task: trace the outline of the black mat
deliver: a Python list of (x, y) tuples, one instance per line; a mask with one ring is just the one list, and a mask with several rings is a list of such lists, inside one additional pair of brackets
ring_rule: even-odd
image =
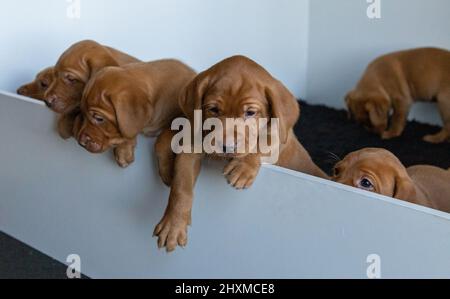
[(67, 266), (43, 254), (20, 242), (0, 232), (0, 279), (67, 279), (66, 272)]
[[(379, 137), (369, 133), (364, 129), (353, 123), (348, 121), (346, 112), (333, 109), (322, 106), (310, 105), (302, 102), (302, 117), (296, 128), (296, 133), (305, 147), (319, 166), (330, 174), (332, 168), (336, 161), (332, 156), (332, 153), (342, 158), (348, 153), (366, 147), (380, 147), (385, 148), (395, 153), (406, 166), (421, 164), (428, 164), (446, 168), (450, 167), (450, 143), (438, 145), (432, 145), (421, 141), (422, 137), (427, 134), (438, 132), (441, 128), (414, 122), (409, 123), (403, 136), (397, 139), (389, 141), (382, 141)], [(10, 237), (0, 233), (0, 278), (66, 278), (66, 266)]]
[(306, 149), (308, 150), (316, 163), (325, 171), (330, 173), (336, 161), (332, 156), (333, 153), (342, 159), (349, 153), (367, 147), (375, 147), (384, 148), (394, 153), (407, 167), (412, 165), (425, 164), (433, 165), (447, 169), (450, 167), (450, 143), (435, 145), (427, 143), (422, 141), (423, 136), (430, 134), (439, 132), (441, 128), (416, 122), (409, 122), (403, 135), (393, 140), (385, 141), (381, 140), (380, 137), (368, 132), (363, 128), (348, 120), (346, 111), (329, 108), (324, 106), (314, 105), (310, 105), (301, 101), (302, 112), (301, 119), (295, 130), (297, 135)]

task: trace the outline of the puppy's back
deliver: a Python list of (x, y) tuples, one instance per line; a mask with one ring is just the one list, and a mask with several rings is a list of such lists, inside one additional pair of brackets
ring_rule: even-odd
[(119, 65), (125, 65), (127, 64), (140, 62), (142, 61), (128, 54), (113, 48), (106, 46), (104, 46), (111, 54), (115, 60), (119, 61)]
[(436, 208), (443, 211), (450, 212), (450, 170), (447, 170), (432, 166), (421, 165), (408, 168), (407, 171), (412, 179), (421, 189), (428, 197), (430, 201), (432, 201)]

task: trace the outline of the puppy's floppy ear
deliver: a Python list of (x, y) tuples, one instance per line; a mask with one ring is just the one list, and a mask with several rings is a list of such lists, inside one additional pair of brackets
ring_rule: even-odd
[(95, 54), (91, 53), (87, 53), (85, 57), (83, 58), (84, 62), (87, 67), (88, 78), (87, 76), (86, 81), (86, 82), (91, 78), (99, 71), (105, 67), (112, 66), (119, 66), (119, 64), (117, 60), (113, 58), (113, 57), (108, 49), (104, 48), (100, 49), (102, 50), (96, 52)]
[(209, 86), (210, 81), (209, 76), (205, 71), (197, 76), (181, 91), (178, 102), (179, 106), (186, 117), (192, 121), (194, 118), (194, 110), (202, 110), (203, 100)]
[(397, 174), (395, 178), (395, 184), (394, 188), (393, 197), (397, 199), (413, 202), (415, 202), (417, 194), (416, 193), (416, 189), (412, 180), (406, 173), (403, 174)]
[(287, 142), (290, 130), (294, 127), (298, 120), (300, 116), (300, 108), (299, 104), (294, 96), (280, 81), (274, 80), (270, 85), (266, 87), (265, 94), (271, 109), (272, 117), (279, 119), (280, 142), (285, 143)]
[(153, 112), (153, 108), (148, 99), (148, 97), (145, 92), (138, 90), (133, 90), (133, 92), (129, 92), (113, 95), (111, 96), (110, 101), (113, 105), (119, 130), (124, 137), (130, 139), (134, 138), (144, 129), (145, 125), (149, 122)]
[(369, 116), (371, 123), (372, 124), (374, 128), (379, 128), (383, 129), (383, 131), (387, 128), (388, 124), (388, 112), (383, 109), (383, 104), (372, 101), (368, 101), (365, 105), (365, 108)]

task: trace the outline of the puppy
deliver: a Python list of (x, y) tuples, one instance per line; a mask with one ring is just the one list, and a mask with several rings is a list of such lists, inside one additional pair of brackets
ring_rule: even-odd
[[(243, 120), (253, 119), (258, 120), (272, 118), (279, 118), (279, 134), (280, 145), (279, 149), (280, 155), (276, 165), (324, 178), (328, 177), (313, 162), (309, 155), (294, 135), (293, 128), (299, 118), (300, 112), (299, 105), (295, 98), (283, 84), (274, 78), (262, 67), (248, 58), (241, 56), (235, 56), (221, 62), (196, 77), (186, 88), (179, 101), (182, 110), (193, 125), (194, 123), (194, 110), (201, 111), (204, 121), (218, 119), (222, 124), (223, 128), (227, 128), (226, 119)], [(238, 189), (244, 189), (251, 186), (260, 170), (262, 153), (258, 151), (253, 152), (236, 153), (236, 143), (227, 143), (216, 144), (217, 148), (223, 147), (223, 153), (219, 151), (215, 154), (180, 153), (176, 156), (174, 174), (168, 206), (163, 218), (154, 231), (154, 235), (159, 237), (158, 244), (160, 248), (165, 247), (169, 252), (175, 250), (177, 246), (185, 246), (187, 242), (187, 228), (190, 224), (194, 185), (199, 174), (202, 159), (205, 155), (213, 158), (217, 158), (229, 161), (223, 172), (230, 184)], [(224, 130), (223, 140), (239, 138), (239, 132)], [(249, 149), (248, 139), (243, 139), (247, 149)]]
[(67, 139), (72, 136), (74, 117), (78, 114), (75, 112), (79, 107), (82, 94), (86, 85), (91, 77), (98, 71), (107, 66), (119, 66), (141, 61), (124, 53), (90, 40), (84, 40), (73, 45), (62, 54), (54, 68), (54, 79), (48, 88), (44, 96), (44, 100), (48, 107), (57, 113), (63, 114), (58, 123), (58, 131), (62, 138)]
[(350, 154), (335, 166), (334, 181), (354, 187), (417, 204), (446, 212), (450, 212), (450, 170), (446, 170), (431, 166), (415, 166), (406, 169), (398, 159), (391, 153), (385, 149), (368, 148)]
[[(450, 51), (433, 48), (420, 48), (390, 54), (380, 57), (370, 64), (355, 89), (347, 95), (346, 101), (350, 115), (354, 117), (356, 121), (362, 124), (375, 133), (379, 134), (384, 139), (390, 139), (400, 136), (403, 132), (406, 125), (409, 112), (414, 101), (436, 101), (444, 123), (444, 128), (438, 134), (425, 136), (423, 140), (433, 143), (441, 143), (450, 140)], [(392, 109), (392, 115), (390, 127), (389, 122)]]
[(30, 97), (44, 102), (44, 97), (45, 93), (53, 81), (54, 77), (54, 67), (49, 67), (39, 72), (33, 81), (20, 87), (16, 92), (20, 95)]
[(178, 104), (178, 98), (181, 90), (197, 75), (190, 67), (176, 60), (161, 60), (147, 63), (135, 63), (120, 67), (106, 67), (96, 73), (87, 85), (83, 95), (80, 108), (81, 112), (75, 121), (74, 133), (80, 145), (92, 153), (102, 153), (114, 147), (116, 161), (122, 167), (126, 167), (134, 161), (134, 151), (137, 135), (142, 132), (148, 136), (156, 136), (162, 130), (170, 127), (171, 121), (182, 114)]

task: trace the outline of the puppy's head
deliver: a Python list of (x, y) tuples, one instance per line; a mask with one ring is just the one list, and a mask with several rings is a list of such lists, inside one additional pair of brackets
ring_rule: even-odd
[(31, 82), (20, 87), (17, 91), (18, 94), (29, 97), (39, 100), (44, 101), (44, 96), (47, 90), (52, 83), (54, 79), (54, 67), (49, 67), (38, 73), (34, 81)]
[(145, 91), (122, 69), (118, 67), (107, 67), (98, 72), (88, 83), (82, 98), (80, 110), (82, 111), (75, 121), (74, 130), (74, 135), (82, 147), (92, 153), (101, 153), (111, 148), (136, 137), (145, 126), (149, 120), (152, 112), (152, 107), (147, 99), (148, 97)]
[(285, 143), (291, 130), (299, 118), (300, 110), (298, 103), (295, 98), (283, 84), (274, 78), (262, 67), (248, 58), (241, 56), (234, 56), (223, 61), (197, 76), (185, 89), (180, 97), (179, 104), (185, 115), (193, 121), (194, 110), (202, 110), (203, 122), (213, 118), (220, 120), (224, 129), (222, 144), (215, 144), (223, 149), (223, 153), (216, 154), (226, 158), (234, 158), (249, 155), (237, 151), (238, 144), (245, 144), (245, 149), (250, 150), (249, 139), (250, 135), (258, 132), (251, 132), (238, 130), (236, 125), (231, 131), (227, 125), (227, 119), (232, 119), (242, 123), (247, 120), (253, 120), (257, 122), (263, 118), (270, 119), (276, 117), (279, 121), (279, 135), (281, 143)]
[(370, 94), (364, 95), (354, 91), (348, 94), (345, 99), (349, 114), (349, 118), (353, 118), (358, 123), (362, 125), (368, 130), (380, 135), (387, 130), (388, 126), (391, 107), (388, 99), (382, 95)]
[(384, 149), (368, 148), (350, 154), (335, 166), (333, 180), (346, 185), (398, 199), (407, 200), (412, 198), (415, 194), (415, 187), (405, 168), (399, 160), (390, 152)]
[(59, 59), (55, 67), (54, 72), (55, 79), (45, 94), (45, 101), (49, 108), (58, 113), (67, 113), (75, 108), (79, 105), (85, 85), (94, 74), (104, 67), (109, 66), (117, 66), (118, 64), (107, 48), (93, 41), (82, 41), (69, 48)]

